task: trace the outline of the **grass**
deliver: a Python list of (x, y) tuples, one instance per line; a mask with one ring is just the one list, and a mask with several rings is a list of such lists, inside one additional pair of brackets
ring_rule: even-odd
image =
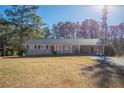
[[(1, 57), (0, 60), (0, 87), (32, 87), (30, 88), (37, 87), (45, 87), (49, 88), (50, 87), (124, 87), (120, 85), (118, 83), (118, 79), (116, 78), (111, 79), (116, 83), (109, 83), (108, 80), (110, 81), (111, 76), (113, 77), (119, 75), (116, 73), (107, 73), (106, 75), (106, 72), (110, 72), (109, 70), (113, 71), (113, 69), (118, 69), (107, 65), (107, 66), (100, 64), (99, 64), (94, 60), (93, 60), (86, 56), (72, 56), (74, 57), (68, 56), (69, 57), (64, 56), (66, 57), (29, 57), (25, 58), (15, 57)], [(101, 86), (97, 83), (99, 82), (100, 83), (105, 79), (106, 80), (102, 82), (106, 82), (109, 86)], [(123, 85), (124, 84), (121, 80), (121, 84)], [(93, 74), (97, 74), (97, 78), (96, 75)], [(108, 77), (104, 77), (108, 75)], [(121, 78), (124, 76), (120, 77)]]
[(25, 58), (10, 58), (1, 58), (0, 61), (0, 87), (86, 87), (85, 83), (86, 85), (87, 83), (89, 87), (92, 87), (92, 85), (88, 79), (84, 76), (82, 77), (80, 73), (80, 68), (83, 66), (93, 64), (96, 62), (94, 61), (93, 61), (87, 57), (80, 57), (77, 56), (73, 57), (41, 57)]

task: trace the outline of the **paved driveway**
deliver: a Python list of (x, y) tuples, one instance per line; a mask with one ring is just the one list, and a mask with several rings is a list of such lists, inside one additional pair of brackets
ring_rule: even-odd
[[(87, 73), (90, 77), (95, 78), (99, 87), (106, 87), (104, 88), (109, 87), (114, 87), (112, 88), (119, 87), (123, 87), (124, 89), (124, 57), (108, 57), (106, 58), (106, 62), (104, 62), (102, 57), (93, 57), (93, 56), (89, 58), (92, 58), (94, 61), (95, 59), (98, 63), (94, 65), (89, 66), (82, 70), (86, 72), (86, 75)], [(94, 73), (92, 74), (88, 74), (87, 71)]]
[[(115, 65), (120, 65), (124, 66), (124, 57), (106, 57), (107, 64), (108, 62), (110, 63), (117, 64)], [(93, 56), (91, 56), (89, 57), (95, 60), (101, 60), (102, 62), (103, 58), (104, 57)]]
[(124, 57), (109, 57), (110, 60), (114, 63), (118, 65), (123, 65), (124, 67)]

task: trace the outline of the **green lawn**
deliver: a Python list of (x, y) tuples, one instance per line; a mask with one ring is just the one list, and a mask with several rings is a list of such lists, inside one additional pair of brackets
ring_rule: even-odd
[[(95, 73), (100, 70), (101, 71), (100, 67), (95, 67), (96, 65), (99, 65), (96, 61), (89, 58), (90, 57), (82, 56), (75, 56), (71, 57), (67, 56), (69, 57), (35, 57), (31, 58), (8, 57), (0, 58), (0, 87), (124, 87), (119, 82), (118, 84), (118, 80), (112, 79), (115, 82), (110, 84), (112, 85), (106, 86), (101, 86), (98, 84), (98, 80), (101, 84), (102, 83), (99, 78), (94, 76), (94, 72)], [(101, 72), (101, 73), (97, 74), (101, 76), (101, 74), (104, 76), (108, 75)], [(105, 79), (107, 81), (102, 81), (108, 83), (109, 85), (109, 82)], [(93, 66), (94, 66), (94, 68), (92, 68)], [(111, 78), (110, 76), (109, 78)], [(122, 81), (121, 83), (123, 83)]]

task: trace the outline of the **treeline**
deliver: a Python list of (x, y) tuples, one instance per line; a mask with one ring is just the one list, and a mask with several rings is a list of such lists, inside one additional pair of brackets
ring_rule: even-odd
[(63, 38), (67, 39), (78, 38), (98, 38), (99, 34), (98, 33), (100, 29), (99, 28), (99, 23), (94, 20), (90, 19), (86, 19), (88, 20), (82, 21), (80, 24), (79, 22), (75, 23), (69, 21), (65, 22), (58, 22), (58, 23), (53, 25), (51, 29), (51, 32), (49, 28), (45, 28), (45, 31), (49, 34), (46, 34), (45, 38), (50, 38), (59, 39)]
[(0, 55), (8, 55), (12, 54), (12, 51), (18, 51), (19, 55), (22, 55), (23, 49), (23, 44), (25, 41), (26, 40), (32, 38), (41, 38), (42, 36), (42, 34), (41, 34), (43, 30), (42, 29), (42, 22), (40, 17), (37, 13), (37, 8), (38, 10), (39, 6), (34, 6), (28, 5), (30, 6), (24, 5), (15, 6), (17, 5), (13, 6), (9, 6), (11, 7), (9, 8), (4, 11), (4, 15), (2, 16), (0, 16)]
[[(78, 22), (76, 23), (68, 21), (64, 22), (58, 22), (58, 23), (53, 25), (51, 28), (47, 27), (44, 28), (44, 38), (48, 38), (61, 39), (61, 38), (68, 39), (78, 38), (77, 39), (83, 38), (87, 39), (100, 38), (102, 37), (102, 33), (104, 35), (102, 32), (102, 28), (100, 22), (98, 22), (92, 19), (87, 19), (81, 22)], [(108, 26), (108, 28), (106, 36), (110, 39), (112, 40), (113, 39), (124, 38), (124, 23), (119, 23), (121, 24), (110, 26)]]

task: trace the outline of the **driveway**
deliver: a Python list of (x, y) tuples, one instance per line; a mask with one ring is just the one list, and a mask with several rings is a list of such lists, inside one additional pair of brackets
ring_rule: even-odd
[[(106, 62), (108, 63), (112, 63), (116, 65), (124, 66), (124, 56), (122, 57), (106, 57)], [(102, 61), (103, 59), (103, 57), (93, 56), (91, 56), (89, 57), (95, 60), (99, 60)]]
[(107, 57), (111, 59), (109, 60), (112, 60), (112, 62), (118, 65), (123, 65), (124, 67), (124, 57)]
[(97, 64), (89, 65), (91, 66), (87, 66), (81, 70), (83, 71), (81, 72), (86, 73), (84, 74), (90, 77), (88, 77), (90, 81), (90, 78), (95, 79), (96, 82), (98, 87), (105, 88), (111, 87), (116, 88), (120, 88), (118, 87), (122, 88), (120, 87), (124, 88), (124, 58), (122, 57), (108, 57), (106, 58), (106, 62), (104, 62), (103, 57), (92, 57), (94, 56), (90, 57), (92, 56), (88, 57), (91, 58), (93, 60), (97, 61)]

